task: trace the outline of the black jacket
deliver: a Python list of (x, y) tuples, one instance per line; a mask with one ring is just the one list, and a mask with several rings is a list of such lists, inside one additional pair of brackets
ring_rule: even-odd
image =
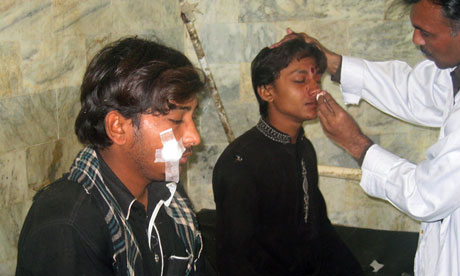
[[(327, 216), (326, 204), (318, 187), (317, 163), (315, 151), (310, 141), (304, 137), (302, 128), (296, 144), (291, 144), (289, 136), (278, 131), (261, 120), (258, 125), (245, 133), (228, 146), (218, 160), (213, 173), (213, 185), (217, 216), (217, 263), (219, 272), (224, 275), (362, 275), (361, 269), (358, 263), (336, 233)], [(303, 157), (307, 173), (308, 187), (308, 216), (305, 224), (305, 209), (301, 161)]]
[[(18, 258), (16, 275), (109, 275), (126, 274), (115, 265), (113, 244), (106, 218), (95, 199), (86, 192), (81, 183), (69, 180), (67, 174), (61, 179), (49, 185), (37, 193), (22, 228), (18, 245)], [(161, 260), (158, 253), (158, 237), (154, 231), (152, 235), (152, 250), (148, 246), (147, 226), (156, 203), (162, 195), (161, 187), (167, 190), (163, 182), (149, 184), (149, 204), (147, 213), (143, 204), (136, 201), (130, 206), (134, 198), (108, 167), (104, 167), (105, 163), (101, 160), (101, 172), (108, 187), (124, 211), (125, 216), (129, 213), (128, 222), (139, 245), (140, 256), (136, 260), (134, 269), (135, 275), (160, 275), (161, 267)], [(185, 249), (182, 242), (176, 233), (173, 220), (161, 209), (155, 221), (162, 239), (163, 252), (183, 256)], [(180, 263), (165, 259), (165, 275), (181, 275), (176, 269), (180, 267), (183, 272), (186, 266), (185, 261)], [(204, 255), (197, 260), (197, 270), (190, 275), (206, 275)], [(186, 196), (183, 187), (179, 184), (176, 193)], [(177, 271), (170, 274), (166, 272)]]

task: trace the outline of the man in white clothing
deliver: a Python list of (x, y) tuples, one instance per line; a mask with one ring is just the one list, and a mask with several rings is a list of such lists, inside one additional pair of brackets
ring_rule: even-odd
[(334, 79), (340, 82), (345, 104), (357, 104), (362, 98), (377, 108), (391, 115), (406, 121), (420, 125), (440, 128), (439, 140), (426, 151), (426, 159), (418, 164), (414, 164), (389, 152), (374, 143), (361, 131), (351, 116), (342, 109), (327, 92), (318, 99), (318, 114), (325, 134), (357, 160), (362, 167), (361, 186), (369, 195), (387, 200), (403, 212), (422, 222), (415, 262), (415, 275), (460, 275), (460, 99), (457, 94), (460, 84), (454, 77), (460, 76), (460, 68), (456, 70), (460, 62), (460, 0), (405, 0), (412, 5), (410, 17), (414, 29), (413, 42), (420, 47), (427, 59), (413, 68), (401, 61), (374, 62), (339, 55), (330, 51), (313, 38), (303, 33), (294, 33), (288, 29), (288, 35), (277, 44), (301, 35), (307, 42), (314, 42), (326, 54), (328, 61), (328, 71)]

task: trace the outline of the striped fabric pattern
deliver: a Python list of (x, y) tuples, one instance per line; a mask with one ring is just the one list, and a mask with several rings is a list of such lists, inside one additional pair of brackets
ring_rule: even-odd
[(200, 231), (198, 230), (198, 226), (195, 214), (191, 206), (191, 203), (188, 198), (184, 197), (176, 190), (175, 194), (168, 208), (165, 206), (167, 214), (174, 219), (175, 223), (176, 231), (180, 237), (186, 248), (186, 249), (190, 256), (185, 275), (189, 275), (192, 270), (196, 270), (196, 262), (200, 257), (202, 249), (202, 239)]
[[(131, 227), (127, 221), (117, 201), (111, 192), (104, 183), (99, 167), (99, 163), (96, 152), (93, 147), (88, 146), (79, 153), (71, 166), (68, 179), (81, 184), (84, 188), (87, 194), (93, 196), (105, 217), (104, 218), (110, 233), (114, 252), (113, 258), (115, 262), (114, 265), (117, 271), (117, 275), (127, 275), (131, 276), (135, 275), (135, 264), (137, 259), (141, 257), (139, 247), (132, 231)], [(167, 214), (174, 219), (177, 234), (185, 245), (186, 249), (190, 256), (185, 276), (190, 275), (192, 270), (196, 270), (196, 262), (200, 257), (202, 250), (202, 238), (198, 228), (196, 217), (189, 199), (176, 191), (169, 207), (165, 206)]]
[(79, 152), (71, 167), (68, 179), (76, 182), (82, 184), (87, 194), (93, 196), (98, 204), (102, 212), (106, 214), (105, 219), (111, 236), (114, 253), (113, 257), (117, 270), (117, 275), (135, 275), (134, 270), (134, 266), (139, 255), (139, 248), (130, 226), (126, 220), (121, 208), (111, 192), (104, 183), (103, 179), (100, 173), (99, 164), (95, 150), (90, 145)]

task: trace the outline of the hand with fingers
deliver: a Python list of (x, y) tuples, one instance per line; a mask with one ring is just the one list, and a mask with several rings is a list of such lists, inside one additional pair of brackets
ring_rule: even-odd
[(330, 94), (324, 91), (318, 95), (317, 99), (318, 103), (318, 116), (324, 132), (326, 136), (350, 154), (361, 166), (362, 160), (367, 150), (373, 143), (368, 137), (361, 132), (360, 128), (353, 118), (336, 102)]
[(325, 47), (316, 39), (310, 36), (305, 33), (298, 33), (287, 27), (286, 33), (288, 33), (278, 42), (270, 46), (270, 48), (274, 48), (278, 46), (287, 41), (294, 39), (303, 39), (305, 42), (314, 44), (326, 55), (328, 67), (327, 68), (327, 72), (332, 75), (334, 75), (341, 63), (342, 56), (336, 53), (331, 51)]

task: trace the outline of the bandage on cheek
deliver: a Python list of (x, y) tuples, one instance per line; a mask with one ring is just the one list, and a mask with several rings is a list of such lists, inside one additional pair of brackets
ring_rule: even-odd
[(165, 181), (173, 181), (177, 183), (179, 180), (179, 161), (185, 149), (181, 139), (179, 142), (176, 140), (172, 129), (168, 129), (160, 133), (160, 137), (163, 145), (163, 148), (156, 150), (155, 157), (155, 163), (164, 162), (165, 164)]

